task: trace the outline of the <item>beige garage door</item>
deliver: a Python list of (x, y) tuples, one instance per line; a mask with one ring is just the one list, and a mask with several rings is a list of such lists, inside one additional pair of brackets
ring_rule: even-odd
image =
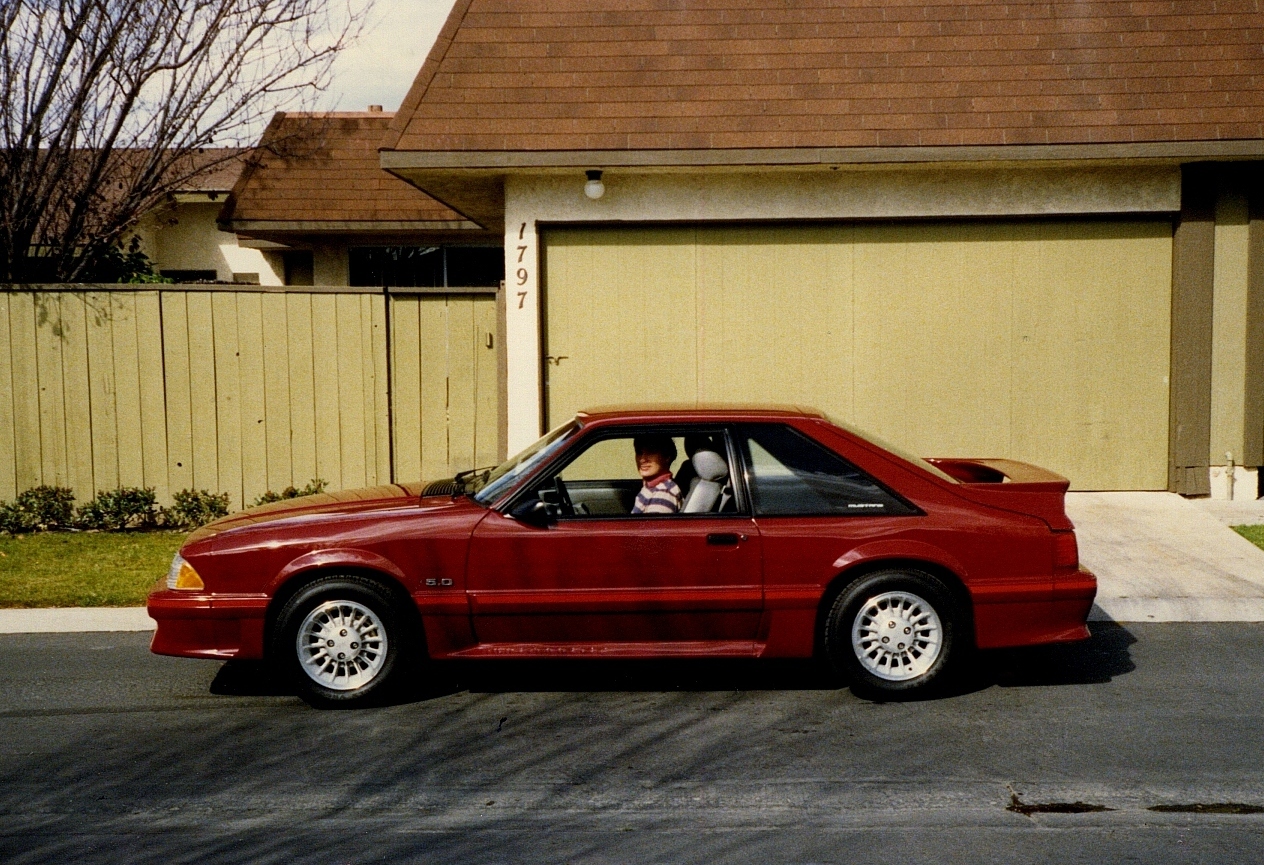
[(1069, 475), (1075, 489), (1164, 489), (1167, 482), (1168, 394), (1171, 228), (1166, 222), (1059, 222), (848, 225), (839, 226), (558, 229), (545, 233), (546, 405), (550, 425), (589, 405), (631, 401), (754, 401), (810, 404), (928, 456), (1009, 457), (1033, 462)]

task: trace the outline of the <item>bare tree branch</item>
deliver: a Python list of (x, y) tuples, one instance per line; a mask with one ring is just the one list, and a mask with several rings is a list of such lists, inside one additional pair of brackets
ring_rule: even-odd
[(30, 282), (35, 274), (71, 281), (91, 274), (96, 263), (117, 247), (140, 218), (197, 175), (219, 167), (214, 160), (193, 158), (210, 146), (248, 146), (270, 116), (278, 110), (306, 108), (328, 84), (332, 61), (360, 32), (370, 0), (3, 0), (0, 4), (0, 282)]

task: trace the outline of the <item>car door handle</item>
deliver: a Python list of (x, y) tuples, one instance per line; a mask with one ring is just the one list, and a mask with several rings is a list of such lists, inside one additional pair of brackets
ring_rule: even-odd
[(708, 545), (726, 546), (735, 546), (741, 541), (747, 540), (746, 534), (728, 533), (711, 533), (706, 536), (706, 541)]

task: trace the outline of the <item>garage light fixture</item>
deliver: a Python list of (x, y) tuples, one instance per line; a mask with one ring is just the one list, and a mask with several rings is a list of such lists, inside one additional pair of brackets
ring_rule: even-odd
[(587, 170), (586, 173), (587, 180), (584, 186), (585, 195), (592, 200), (596, 200), (602, 197), (605, 191), (605, 187), (602, 181), (602, 170)]

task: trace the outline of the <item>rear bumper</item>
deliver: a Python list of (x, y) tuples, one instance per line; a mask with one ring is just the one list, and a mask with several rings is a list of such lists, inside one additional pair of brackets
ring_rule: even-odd
[(199, 658), (226, 659), (258, 659), (263, 657), (263, 639), (265, 619), (269, 599), (262, 595), (225, 596), (163, 589), (152, 592), (148, 597), (147, 611), (158, 624), (150, 648), (155, 654)]
[(1025, 597), (1016, 594), (986, 599), (975, 597), (976, 642), (979, 648), (1001, 648), (1069, 642), (1087, 639), (1091, 636), (1086, 623), (1097, 592), (1096, 576), (1082, 566), (1075, 572), (1055, 577), (1050, 592), (1042, 592), (1038, 599), (1027, 592)]

